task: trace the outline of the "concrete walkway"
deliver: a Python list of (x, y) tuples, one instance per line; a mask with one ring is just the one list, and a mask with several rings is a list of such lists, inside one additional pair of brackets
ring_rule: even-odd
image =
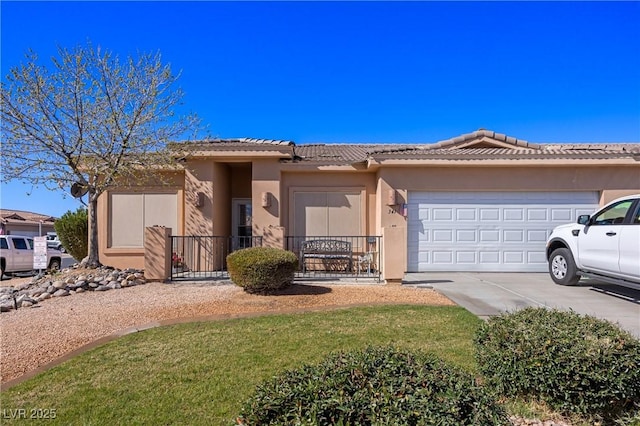
[(433, 288), (466, 309), (482, 318), (497, 315), (506, 311), (512, 311), (530, 306), (556, 308), (590, 315), (617, 323), (623, 328), (640, 337), (640, 291), (612, 285), (603, 284), (583, 279), (577, 287), (567, 287), (554, 284), (547, 273), (489, 273), (457, 272), (430, 272), (406, 274), (403, 285)]

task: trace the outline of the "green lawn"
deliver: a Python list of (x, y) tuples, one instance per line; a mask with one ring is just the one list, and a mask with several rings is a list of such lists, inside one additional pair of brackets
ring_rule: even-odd
[(480, 320), (460, 307), (386, 306), (300, 314), (280, 315), (202, 323), (183, 324), (153, 329), (126, 336), (86, 353), (0, 394), (0, 424), (12, 424), (15, 417), (43, 414), (54, 409), (56, 418), (46, 424), (110, 425), (117, 424), (181, 424), (230, 425), (257, 383), (284, 369), (294, 368), (303, 363), (319, 361), (330, 352), (376, 345), (394, 345), (404, 348), (416, 348), (434, 353), (453, 364), (474, 372), (472, 338)]

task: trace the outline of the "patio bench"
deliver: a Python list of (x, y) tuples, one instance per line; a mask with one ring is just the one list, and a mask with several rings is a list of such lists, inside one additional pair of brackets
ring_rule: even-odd
[(350, 272), (352, 269), (353, 256), (351, 243), (346, 241), (338, 240), (308, 240), (302, 242), (300, 250), (300, 260), (302, 264), (302, 273), (306, 272), (308, 268), (307, 261), (310, 261), (313, 266), (322, 265), (323, 271), (333, 271), (344, 268), (345, 272)]

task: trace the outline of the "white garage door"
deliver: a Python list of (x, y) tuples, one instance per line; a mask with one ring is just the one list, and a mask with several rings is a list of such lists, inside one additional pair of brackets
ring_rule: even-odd
[(515, 272), (546, 271), (545, 246), (547, 237), (555, 226), (575, 221), (580, 214), (589, 214), (598, 208), (598, 194), (594, 192), (555, 192), (551, 193), (519, 192), (410, 192), (408, 202), (408, 271), (466, 271)]

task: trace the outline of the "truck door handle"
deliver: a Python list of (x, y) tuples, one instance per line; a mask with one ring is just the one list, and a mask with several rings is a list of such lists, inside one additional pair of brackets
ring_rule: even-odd
[(613, 236), (617, 235), (617, 233), (612, 231), (610, 231), (605, 234), (608, 236)]

